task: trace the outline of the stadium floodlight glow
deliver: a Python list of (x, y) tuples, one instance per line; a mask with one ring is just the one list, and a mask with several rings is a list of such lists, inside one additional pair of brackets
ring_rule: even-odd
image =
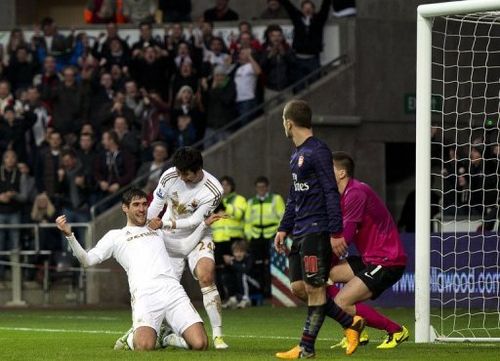
[[(436, 222), (439, 226), (438, 249), (431, 247), (431, 190), (440, 192), (443, 199), (447, 191), (442, 185), (449, 180), (440, 172), (431, 173), (431, 121), (436, 122), (442, 137), (434, 142), (442, 156), (434, 159), (443, 167), (447, 155), (445, 151), (451, 146), (455, 151), (470, 148), (474, 140), (473, 133), (482, 132), (483, 136), (477, 145), (483, 150), (492, 145), (487, 138), (491, 129), (499, 132), (498, 77), (492, 80), (491, 69), (500, 69), (500, 47), (496, 48), (500, 41), (500, 0), (476, 0), (472, 1), (459, 1), (422, 5), (417, 10), (416, 162), (416, 180), (415, 321), (415, 339), (418, 343), (435, 341), (500, 341), (500, 316), (499, 265), (474, 266), (474, 252), (484, 259), (492, 255), (498, 255), (498, 235), (496, 249), (489, 250), (482, 233), (471, 242), (471, 235), (463, 242), (458, 223), (459, 207), (455, 203), (454, 219), (447, 223), (445, 217), (450, 214), (444, 203), (435, 204), (440, 210)], [(470, 211), (463, 223), (470, 228), (463, 233), (474, 233)], [(446, 276), (451, 280), (453, 289), (447, 295), (443, 289)], [(469, 257), (469, 264), (465, 266), (458, 261), (462, 255)], [(430, 261), (434, 254), (439, 260), (434, 268)], [(446, 242), (455, 242), (456, 249), (450, 250)], [(438, 104), (431, 109), (432, 98), (439, 99)], [(445, 229), (453, 228), (449, 240)], [(484, 224), (485, 216), (484, 210), (479, 221)], [(490, 109), (496, 100), (496, 112)], [(478, 251), (478, 244), (473, 242), (484, 242)], [(497, 289), (484, 290), (491, 285)], [(489, 284), (485, 277), (492, 277)], [(470, 172), (465, 171), (465, 176), (470, 176)], [(481, 159), (486, 160), (484, 151)], [(483, 197), (483, 210), (486, 204)], [(433, 328), (434, 320), (438, 325)]]

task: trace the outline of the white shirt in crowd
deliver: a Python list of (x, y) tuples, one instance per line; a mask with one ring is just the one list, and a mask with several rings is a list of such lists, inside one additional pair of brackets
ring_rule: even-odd
[(250, 100), (255, 98), (256, 87), (257, 81), (257, 75), (251, 63), (247, 63), (238, 67), (235, 73), (234, 81), (236, 86), (236, 101), (238, 102)]

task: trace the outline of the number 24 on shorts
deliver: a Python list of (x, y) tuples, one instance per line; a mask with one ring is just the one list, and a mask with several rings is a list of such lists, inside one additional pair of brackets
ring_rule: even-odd
[(199, 251), (201, 251), (207, 248), (211, 251), (213, 252), (214, 250), (214, 246), (213, 242), (207, 242), (206, 244), (202, 241), (201, 240), (198, 244), (199, 247)]

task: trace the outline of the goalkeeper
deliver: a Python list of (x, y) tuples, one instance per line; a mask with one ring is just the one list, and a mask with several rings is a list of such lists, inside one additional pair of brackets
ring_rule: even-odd
[[(332, 288), (328, 291), (329, 295), (334, 297), (334, 301), (347, 313), (353, 315), (357, 313), (356, 304), (369, 299), (375, 299), (385, 290), (389, 288), (399, 280), (404, 273), (407, 257), (396, 226), (388, 210), (380, 198), (368, 185), (353, 178), (354, 170), (354, 162), (348, 154), (343, 152), (333, 152), (334, 172), (341, 196), (341, 205), (343, 214), (344, 238), (335, 239), (332, 247), (335, 254), (341, 260), (333, 266), (330, 272), (330, 279), (335, 283), (345, 283), (344, 287), (337, 292)], [(363, 315), (370, 326), (388, 330), (388, 336), (378, 348), (392, 348), (409, 338), (409, 333), (405, 326), (400, 326), (380, 315), (373, 310), (368, 308), (368, 314)], [(347, 256), (348, 243), (353, 243), (361, 256)], [(363, 314), (367, 311), (363, 304)]]

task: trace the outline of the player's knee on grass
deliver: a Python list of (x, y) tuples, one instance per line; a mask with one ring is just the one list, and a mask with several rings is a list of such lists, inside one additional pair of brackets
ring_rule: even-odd
[(208, 349), (208, 338), (202, 323), (195, 323), (189, 327), (183, 332), (182, 336), (192, 350), (202, 351)]
[(134, 336), (134, 349), (138, 351), (147, 351), (154, 350), (156, 345), (156, 332), (152, 329), (148, 327), (140, 327), (135, 331)]
[(305, 289), (305, 285), (303, 281), (297, 281), (291, 283), (291, 289), (293, 294), (297, 297), (305, 301), (307, 300), (307, 294)]

